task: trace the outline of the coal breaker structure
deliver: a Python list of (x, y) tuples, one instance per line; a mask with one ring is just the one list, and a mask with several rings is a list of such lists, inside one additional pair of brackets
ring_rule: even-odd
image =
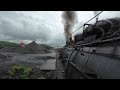
[(59, 48), (56, 53), (56, 59), (57, 57), (56, 64), (56, 78), (61, 79), (120, 79), (120, 18), (111, 18), (109, 19), (103, 20), (99, 20), (93, 24), (84, 24), (83, 29), (83, 33), (75, 35), (74, 37), (74, 41), (72, 41), (70, 45), (67, 45), (62, 48)]

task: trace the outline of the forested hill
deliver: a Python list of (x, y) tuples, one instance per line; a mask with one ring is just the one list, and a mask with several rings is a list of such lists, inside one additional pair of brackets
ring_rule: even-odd
[[(6, 47), (16, 47), (20, 45), (17, 43), (10, 42), (4, 41), (0, 41), (0, 49)], [(37, 44), (45, 48), (50, 50), (54, 50), (54, 47), (44, 44)]]

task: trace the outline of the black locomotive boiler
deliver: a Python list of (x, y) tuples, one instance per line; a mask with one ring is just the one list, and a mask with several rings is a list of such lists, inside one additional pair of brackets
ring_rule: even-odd
[[(111, 19), (102, 20), (95, 22), (97, 23), (91, 24), (84, 24), (83, 31), (83, 33), (75, 35), (74, 38), (74, 40), (70, 46), (64, 46), (58, 56), (59, 56), (59, 58), (58, 60), (62, 63), (56, 63), (56, 71), (59, 72), (58, 66), (60, 65), (58, 64), (62, 64), (63, 70), (62, 68), (63, 77), (67, 79), (120, 79), (120, 18), (109, 18)], [(57, 76), (59, 76), (57, 72), (56, 77), (56, 78), (60, 78)]]

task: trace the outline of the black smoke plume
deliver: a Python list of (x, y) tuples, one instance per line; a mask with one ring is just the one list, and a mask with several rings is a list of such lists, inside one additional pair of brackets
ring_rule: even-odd
[(76, 24), (78, 20), (77, 13), (74, 11), (63, 11), (62, 16), (63, 21), (62, 19), (62, 21), (64, 25), (64, 30), (66, 42), (70, 42), (71, 38), (72, 40), (72, 36), (71, 33), (72, 35), (72, 30), (75, 25)]

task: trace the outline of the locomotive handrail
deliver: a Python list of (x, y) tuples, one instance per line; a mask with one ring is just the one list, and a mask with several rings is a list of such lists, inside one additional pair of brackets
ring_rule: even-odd
[(102, 11), (96, 15), (85, 23), (77, 29), (75, 31), (74, 30), (72, 34), (76, 32), (78, 30), (84, 26), (84, 24), (86, 24), (92, 20), (96, 17), (104, 11)]
[(90, 45), (95, 44), (99, 44), (112, 41), (120, 40), (120, 37), (116, 37), (116, 38), (109, 39), (97, 41), (89, 43), (84, 44), (76, 45), (73, 47), (78, 47)]
[[(74, 69), (77, 69), (82, 75), (88, 79), (93, 79), (91, 78), (85, 74), (85, 73), (80, 70), (79, 67), (67, 59), (63, 59), (65, 60), (74, 67), (76, 68)], [(66, 72), (66, 74), (67, 74), (67, 73)]]

